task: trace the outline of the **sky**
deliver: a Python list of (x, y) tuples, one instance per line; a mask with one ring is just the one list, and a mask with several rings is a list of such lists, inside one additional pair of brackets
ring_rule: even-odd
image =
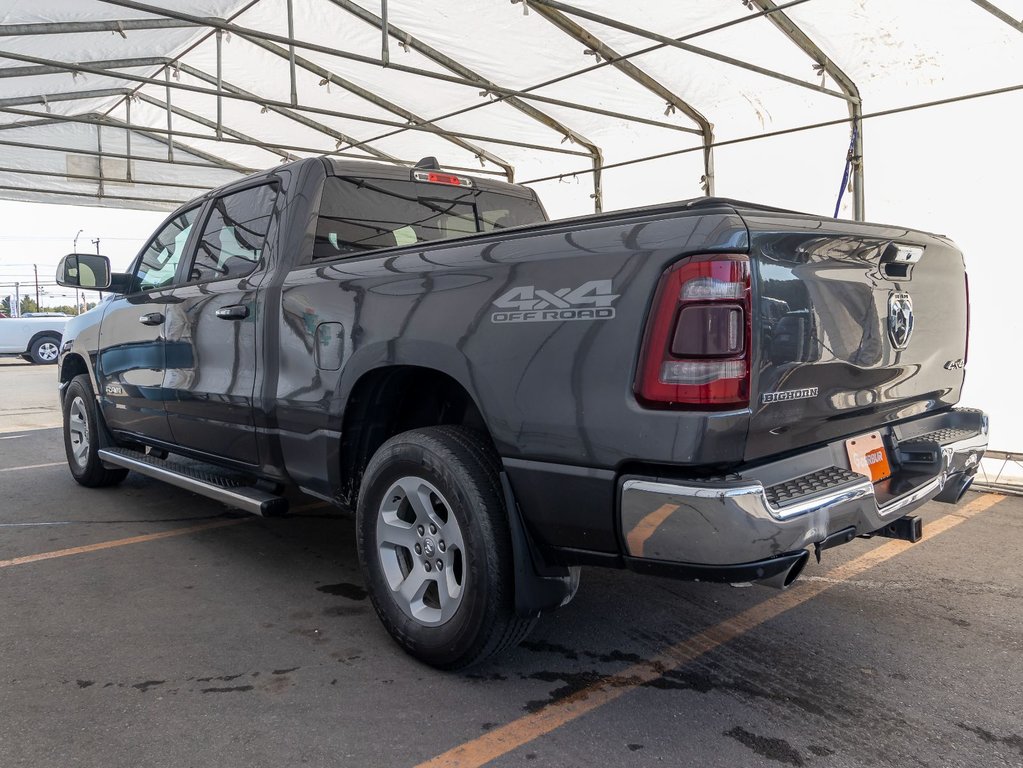
[(158, 212), (78, 206), (0, 201), (0, 297), (14, 295), (14, 282), (21, 282), (21, 295), (35, 295), (35, 267), (39, 268), (40, 302), (43, 307), (74, 304), (74, 291), (56, 286), (54, 277), (58, 259), (74, 250), (76, 235), (78, 251), (95, 252), (96, 246), (93, 241), (100, 239), (100, 253), (109, 257), (116, 272), (125, 268), (167, 214)]

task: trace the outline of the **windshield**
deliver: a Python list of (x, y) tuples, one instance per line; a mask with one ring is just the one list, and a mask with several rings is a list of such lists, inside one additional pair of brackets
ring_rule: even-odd
[(371, 250), (439, 240), (546, 221), (542, 209), (534, 199), (475, 189), (409, 181), (328, 177), (323, 188), (313, 255), (316, 259), (341, 257)]

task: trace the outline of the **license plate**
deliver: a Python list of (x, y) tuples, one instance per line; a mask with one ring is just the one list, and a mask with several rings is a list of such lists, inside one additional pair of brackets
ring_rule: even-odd
[(875, 482), (891, 477), (891, 470), (885, 447), (879, 431), (847, 439), (846, 448), (852, 471), (862, 474)]

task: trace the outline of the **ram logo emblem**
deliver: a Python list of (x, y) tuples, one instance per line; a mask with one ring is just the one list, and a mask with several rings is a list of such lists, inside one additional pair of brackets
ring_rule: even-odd
[(892, 291), (889, 296), (888, 328), (889, 336), (895, 350), (904, 350), (907, 346), (912, 335), (914, 327), (914, 320), (912, 300), (908, 292)]

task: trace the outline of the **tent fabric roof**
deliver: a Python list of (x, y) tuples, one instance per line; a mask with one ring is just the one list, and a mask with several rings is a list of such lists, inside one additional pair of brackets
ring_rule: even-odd
[[(445, 166), (534, 184), (551, 210), (570, 214), (709, 193), (741, 190), (743, 152), (728, 149), (731, 141), (830, 120), (794, 158), (828, 166), (811, 182), (833, 199), (847, 155), (870, 157), (849, 135), (852, 118), (859, 141), (868, 133), (858, 114), (1015, 84), (1023, 45), (1023, 0), (946, 0), (927, 4), (878, 0), (740, 0), (715, 2), (539, 0), (177, 0), (0, 0), (0, 198), (166, 209), (248, 172), (299, 157), (325, 153), (404, 164), (435, 154)], [(847, 215), (862, 214), (863, 162), (852, 162), (853, 188), (842, 209)], [(627, 161), (670, 152), (656, 165)]]

